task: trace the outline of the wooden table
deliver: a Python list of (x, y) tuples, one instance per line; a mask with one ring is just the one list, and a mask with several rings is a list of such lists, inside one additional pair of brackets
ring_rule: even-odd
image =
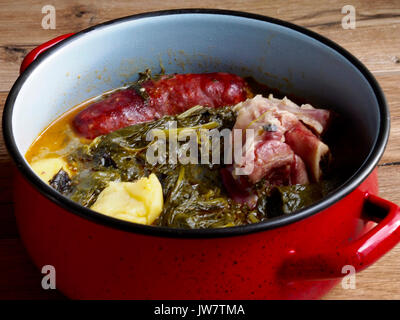
[[(81, 0), (66, 1), (58, 0), (16, 0), (12, 1), (0, 0), (0, 105), (2, 109), (9, 90), (16, 79), (21, 61), (26, 54), (37, 45), (64, 33), (74, 32), (105, 21), (132, 14), (163, 9), (198, 7), (239, 10), (262, 14), (291, 22), (306, 27), (331, 39), (344, 47), (361, 60), (374, 74), (384, 91), (390, 106), (392, 120), (391, 137), (387, 148), (378, 168), (381, 196), (400, 204), (400, 8), (400, 0), (382, 0), (368, 1), (354, 0), (308, 1), (284, 0), (280, 1), (252, 0), (209, 1), (181, 0), (112, 1), (104, 0), (90, 2)], [(41, 275), (32, 264), (20, 241), (13, 214), (13, 205), (10, 187), (12, 180), (12, 164), (1, 139), (0, 144), (0, 299), (12, 298), (57, 299), (64, 297), (56, 291), (45, 291), (40, 287)], [(400, 244), (373, 266), (357, 275), (356, 290), (345, 290), (339, 285), (324, 298), (329, 299), (400, 299)], [(50, 3), (56, 8), (56, 30), (45, 30), (40, 26), (43, 16), (41, 8)], [(340, 22), (344, 16), (341, 12), (342, 7), (350, 2), (356, 9), (356, 29), (343, 29)]]

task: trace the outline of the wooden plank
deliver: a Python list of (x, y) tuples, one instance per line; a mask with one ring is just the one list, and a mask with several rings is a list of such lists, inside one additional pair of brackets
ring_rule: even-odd
[(397, 300), (400, 299), (400, 290), (399, 286), (400, 280), (400, 269), (398, 263), (400, 256), (400, 245), (398, 245), (380, 260), (364, 271), (356, 275), (356, 289), (343, 289), (341, 283), (340, 283), (323, 298), (326, 300), (339, 300), (378, 299), (388, 300), (393, 299)]
[(19, 239), (0, 239), (0, 300), (7, 299), (65, 299), (57, 290), (44, 290), (41, 286), (42, 275), (32, 263), (23, 246)]
[(15, 219), (13, 212), (13, 205), (12, 203), (6, 204), (0, 203), (0, 239), (18, 238), (19, 237)]
[[(378, 168), (381, 196), (395, 202), (400, 203), (400, 168), (398, 164), (400, 160), (400, 93), (398, 86), (400, 78), (400, 42), (396, 37), (400, 32), (400, 6), (398, 0), (387, 0), (369, 1), (355, 0), (350, 3), (355, 6), (357, 13), (357, 28), (353, 30), (343, 30), (340, 24), (342, 17), (341, 8), (349, 3), (344, 0), (333, 0), (321, 2), (307, 1), (300, 3), (296, 0), (267, 2), (262, 0), (230, 0), (218, 3), (208, 0), (201, 2), (201, 7), (240, 10), (262, 14), (288, 21), (307, 27), (337, 42), (356, 56), (375, 74), (386, 95), (391, 110), (392, 120), (391, 135), (388, 146)], [(136, 13), (165, 9), (200, 7), (197, 0), (178, 0), (172, 1), (150, 0), (143, 2), (123, 0), (116, 3), (104, 0), (88, 3), (82, 0), (66, 1), (52, 0), (57, 12), (57, 30), (42, 30), (41, 25), (42, 14), (41, 9), (46, 3), (40, 0), (18, 0), (10, 2), (0, 0), (0, 112), (2, 110), (8, 91), (18, 75), (19, 66), (26, 53), (37, 45), (61, 34), (78, 31), (101, 22)], [(17, 230), (13, 214), (11, 184), (13, 166), (4, 146), (2, 135), (0, 135), (0, 298), (35, 298), (40, 299), (63, 298), (58, 292), (42, 290), (40, 286), (40, 272), (34, 268), (17, 237)], [(324, 298), (328, 299), (400, 299), (400, 272), (398, 265), (400, 254), (399, 245), (381, 260), (357, 276), (357, 290), (343, 290), (340, 285)]]
[[(11, 159), (9, 155), (5, 146), (5, 145), (2, 132), (2, 121), (0, 121), (0, 128), (1, 132), (0, 137), (0, 181), (2, 177), (6, 179), (10, 177), (11, 170), (9, 170), (11, 163)], [(0, 112), (1, 116), (0, 117), (2, 117), (4, 107), (8, 93), (9, 92), (0, 92)], [(0, 69), (2, 65), (3, 64), (0, 64)], [(1, 185), (1, 180), (0, 182), (0, 187)]]
[(19, 74), (20, 65), (23, 59), (27, 53), (36, 46), (30, 46), (8, 45), (3, 45), (0, 43), (0, 79), (0, 91), (8, 91), (12, 86)]
[(398, 182), (400, 181), (400, 165), (394, 165), (392, 166), (386, 166), (378, 168), (378, 176), (380, 196), (386, 199), (395, 203), (400, 204), (400, 186)]
[[(400, 270), (399, 266), (400, 252), (400, 243), (376, 263), (362, 272), (356, 275), (356, 289), (343, 289), (341, 283), (328, 294), (323, 298), (327, 299), (400, 299)], [(398, 183), (400, 180), (400, 166), (387, 166), (378, 168), (378, 172), (380, 187), (380, 196), (396, 203), (400, 203), (400, 187)]]
[[(45, 3), (39, 0), (29, 1), (29, 9), (27, 11), (28, 2), (23, 0), (16, 0), (11, 4), (4, 2), (0, 3), (2, 23), (0, 29), (2, 37), (6, 39), (5, 43), (33, 45), (43, 42), (45, 36), (52, 37), (64, 33), (75, 32), (105, 21), (143, 12), (181, 8), (199, 8), (199, 1), (191, 0), (164, 1), (160, 0), (136, 1), (123, 0), (116, 2), (101, 0), (91, 3), (83, 1), (66, 2), (61, 0), (53, 0), (51, 4), (55, 7), (57, 16), (56, 30), (42, 30), (41, 22), (44, 15), (41, 11)], [(266, 2), (261, 0), (248, 0), (216, 2), (210, 0), (206, 0), (201, 3), (201, 7), (245, 11), (269, 16), (293, 22), (311, 28), (317, 28), (322, 30), (337, 27), (341, 28), (342, 15), (341, 8), (349, 3), (344, 0), (319, 2), (317, 6), (314, 1), (305, 1), (301, 4), (296, 0), (283, 0)], [(395, 1), (381, 0), (370, 2), (355, 0), (351, 4), (356, 8), (358, 28), (362, 28), (366, 26), (389, 25), (399, 23), (400, 8)], [(20, 30), (29, 30), (29, 33), (20, 32)]]
[(390, 135), (387, 147), (383, 156), (379, 164), (390, 163), (398, 163), (400, 160), (400, 96), (399, 84), (400, 82), (400, 74), (398, 75), (380, 75), (376, 76), (377, 79), (384, 92), (386, 98), (389, 105), (391, 117), (391, 128)]
[[(352, 2), (356, 9), (358, 22), (356, 30), (344, 30), (341, 26), (341, 8), (348, 3), (344, 1), (331, 1), (319, 3), (317, 9), (313, 0), (299, 5), (296, 0), (267, 2), (259, 0), (247, 1), (226, 1), (222, 3), (207, 0), (202, 2), (202, 7), (239, 10), (257, 13), (289, 21), (309, 28), (339, 43), (359, 58), (371, 71), (382, 74), (396, 72), (400, 72), (400, 41), (393, 41), (393, 34), (400, 34), (400, 8), (395, 6), (393, 2), (384, 0), (369, 2), (359, 0)], [(0, 73), (0, 91), (8, 91), (17, 76), (20, 62), (25, 54), (35, 46), (61, 34), (75, 32), (105, 21), (136, 13), (165, 9), (199, 7), (198, 2), (194, 0), (170, 2), (151, 0), (145, 2), (123, 1), (116, 3), (105, 0), (101, 0), (88, 4), (82, 1), (68, 2), (59, 0), (53, 1), (56, 12), (56, 30), (44, 30), (41, 26), (43, 1), (35, 0), (29, 3), (30, 10), (26, 10), (27, 2), (19, 0), (10, 5), (5, 2), (0, 2)], [(21, 30), (30, 30), (22, 33)]]

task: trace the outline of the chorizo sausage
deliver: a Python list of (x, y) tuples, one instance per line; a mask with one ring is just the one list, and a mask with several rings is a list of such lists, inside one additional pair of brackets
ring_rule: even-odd
[(112, 93), (103, 100), (93, 103), (76, 115), (73, 121), (73, 126), (77, 133), (86, 138), (91, 139), (133, 124), (157, 119), (165, 115), (173, 115), (178, 114), (194, 106), (199, 105), (215, 108), (230, 105), (234, 105), (244, 100), (251, 95), (246, 81), (239, 76), (227, 73), (207, 73), (203, 74), (182, 74), (164, 75), (156, 79), (145, 80), (137, 85)]

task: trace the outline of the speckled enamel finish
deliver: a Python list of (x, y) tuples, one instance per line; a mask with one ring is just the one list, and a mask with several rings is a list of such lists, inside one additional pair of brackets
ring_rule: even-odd
[[(307, 262), (289, 275), (283, 270), (286, 261), (295, 253), (299, 255), (319, 255), (334, 250), (339, 252), (365, 228), (360, 219), (365, 192), (376, 193), (377, 178), (375, 172), (355, 191), (331, 207), (311, 217), (281, 228), (241, 236), (207, 239), (183, 239), (142, 235), (117, 230), (100, 225), (74, 215), (56, 205), (41, 195), (22, 176), (17, 180), (15, 192), (16, 200), (23, 197), (25, 201), (16, 201), (15, 211), (22, 238), (27, 249), (37, 266), (54, 265), (57, 272), (57, 287), (70, 298), (89, 299), (290, 299), (315, 299), (320, 297), (336, 283), (337, 279), (302, 281), (297, 278), (303, 276), (304, 268), (310, 267)], [(329, 276), (328, 264), (336, 274), (340, 274), (343, 266), (335, 263), (335, 256), (331, 256), (332, 261), (321, 261), (317, 267), (324, 268), (325, 277)]]

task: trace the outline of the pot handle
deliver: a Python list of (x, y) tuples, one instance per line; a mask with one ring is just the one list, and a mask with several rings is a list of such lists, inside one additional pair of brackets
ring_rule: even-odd
[(69, 33), (57, 37), (40, 45), (32, 50), (26, 55), (21, 64), (20, 69), (20, 75), (41, 53), (42, 53), (56, 44), (69, 37), (75, 34), (73, 33)]
[(393, 203), (377, 196), (366, 193), (363, 209), (363, 217), (368, 221), (373, 221), (378, 223), (373, 228), (356, 240), (350, 243), (337, 248), (329, 252), (307, 256), (303, 256), (299, 254), (294, 250), (290, 250), (289, 257), (284, 262), (278, 272), (281, 278), (288, 281), (303, 280), (318, 280), (339, 278), (347, 275), (343, 266), (352, 266), (357, 273), (368, 267), (380, 258), (397, 244), (400, 240), (400, 207)]

